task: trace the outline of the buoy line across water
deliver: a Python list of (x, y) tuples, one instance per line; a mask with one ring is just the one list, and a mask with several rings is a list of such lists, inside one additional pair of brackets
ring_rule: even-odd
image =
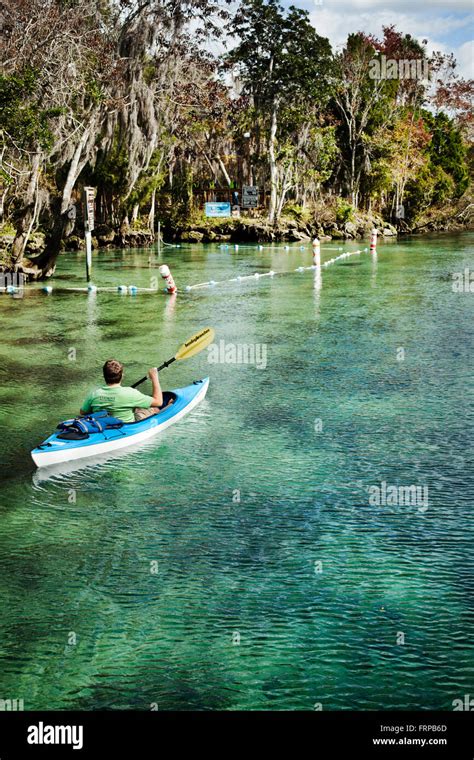
[(305, 267), (301, 266), (291, 270), (287, 270), (280, 272), (271, 271), (263, 273), (255, 273), (248, 275), (235, 277), (220, 281), (216, 281), (212, 280), (204, 282), (186, 286), (184, 291), (189, 292), (194, 290), (237, 282), (241, 282), (247, 280), (254, 280), (266, 277), (274, 277), (274, 276), (291, 274), (295, 272), (313, 271), (319, 268), (325, 268), (337, 262), (337, 261), (346, 259), (354, 255), (359, 255), (364, 252), (368, 252), (368, 248), (358, 250), (345, 252), (327, 261), (320, 265), (315, 264)]
[[(287, 245), (278, 245), (270, 244), (266, 245), (260, 244), (219, 244), (219, 250), (226, 250), (233, 248), (236, 252), (242, 249), (257, 249), (259, 252), (265, 249), (270, 250), (301, 251), (308, 250), (308, 246), (301, 245), (298, 247)], [(330, 250), (335, 251), (334, 247), (323, 247), (319, 250)], [(335, 249), (342, 251), (343, 247), (342, 246)]]
[(22, 285), (21, 287), (10, 287), (3, 289), (0, 288), (0, 293), (4, 292), (11, 295), (17, 295), (24, 292), (33, 293), (45, 293), (49, 295), (53, 293), (83, 293), (94, 294), (100, 292), (114, 292), (123, 295), (127, 294), (134, 295), (141, 293), (149, 293), (168, 292), (165, 288), (161, 289), (157, 287), (138, 287), (134, 285), (100, 286), (90, 285), (86, 287), (62, 286), (49, 286), (35, 287)]
[[(315, 264), (305, 267), (301, 266), (294, 269), (277, 272), (272, 270), (262, 273), (256, 272), (249, 275), (239, 275), (225, 280), (217, 281), (213, 280), (186, 286), (183, 291), (189, 292), (194, 290), (250, 280), (256, 280), (266, 277), (271, 277), (325, 268), (339, 261), (369, 251), (368, 247), (354, 251), (346, 251), (321, 264)], [(179, 291), (175, 284), (169, 269), (166, 265), (162, 265), (159, 269), (161, 276), (165, 280), (167, 287), (163, 289), (156, 287), (138, 287), (134, 285), (98, 286), (91, 284), (86, 287), (60, 286), (54, 288), (55, 292), (95, 293), (100, 292), (113, 292), (123, 295), (136, 295), (140, 293), (156, 293), (161, 292), (171, 294)], [(20, 287), (9, 286), (3, 289), (4, 292), (14, 295), (24, 290), (40, 292), (50, 295), (53, 291), (53, 287), (48, 285), (41, 288), (24, 286)], [(371, 248), (371, 253), (377, 252)]]

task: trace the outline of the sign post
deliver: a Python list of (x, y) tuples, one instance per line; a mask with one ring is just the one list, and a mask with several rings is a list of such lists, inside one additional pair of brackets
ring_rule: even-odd
[(259, 203), (259, 196), (258, 187), (249, 185), (243, 185), (242, 190), (242, 202), (241, 204), (243, 208), (254, 208), (258, 207)]
[(94, 214), (95, 208), (95, 188), (91, 187), (84, 187), (84, 207), (85, 211), (84, 216), (85, 235), (86, 257), (86, 274), (87, 282), (90, 282), (91, 278), (92, 258), (92, 234), (95, 224)]

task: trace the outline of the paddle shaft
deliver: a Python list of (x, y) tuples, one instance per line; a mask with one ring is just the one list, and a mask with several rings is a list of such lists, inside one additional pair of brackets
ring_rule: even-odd
[[(188, 341), (181, 345), (174, 357), (162, 364), (157, 370), (160, 371), (165, 368), (175, 361), (189, 358), (195, 355), (204, 349), (214, 338), (215, 333), (214, 329), (208, 327), (191, 337)], [(147, 380), (148, 376), (144, 376), (130, 387), (135, 388)]]
[[(174, 357), (169, 360), (165, 362), (157, 368), (158, 372), (167, 367), (176, 360), (176, 357)], [(135, 388), (137, 387), (148, 379), (148, 375), (146, 375), (136, 382), (130, 387)]]

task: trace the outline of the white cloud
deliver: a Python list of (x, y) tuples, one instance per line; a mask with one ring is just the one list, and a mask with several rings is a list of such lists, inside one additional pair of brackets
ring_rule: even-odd
[[(387, 11), (394, 15), (401, 9), (413, 10), (414, 3), (413, 0), (321, 0), (313, 0), (315, 6), (326, 5), (334, 10), (355, 11), (373, 11), (378, 9)], [(446, 12), (448, 6), (451, 13), (458, 12), (472, 11), (472, 0), (423, 0), (422, 7), (419, 11), (424, 14), (432, 10), (439, 10)]]
[(474, 40), (466, 42), (454, 51), (458, 64), (457, 72), (465, 78), (474, 78)]
[(366, 12), (362, 13), (352, 10), (343, 15), (334, 11), (332, 7), (320, 6), (310, 13), (311, 21), (320, 35), (328, 37), (333, 44), (340, 45), (344, 43), (349, 33), (353, 32), (362, 31), (382, 37), (382, 26), (395, 25), (396, 29), (421, 39), (446, 34), (455, 30), (465, 28), (468, 22), (465, 17), (461, 18), (453, 16), (444, 17), (428, 16), (424, 14), (394, 12), (386, 7), (379, 12)]
[[(311, 21), (320, 35), (328, 37), (334, 48), (342, 48), (349, 33), (360, 31), (383, 38), (383, 26), (395, 25), (398, 31), (410, 34), (420, 42), (424, 39), (428, 40), (427, 49), (429, 53), (438, 50), (445, 53), (453, 52), (458, 62), (457, 72), (468, 79), (473, 76), (473, 60), (472, 43), (466, 42), (457, 47), (439, 39), (452, 32), (469, 26), (469, 18), (456, 16), (439, 16), (426, 14), (427, 3), (423, 5), (423, 11), (401, 13), (394, 8), (408, 3), (393, 3), (393, 10), (380, 0), (353, 0), (349, 3), (338, 0), (333, 0), (315, 8), (310, 14)], [(334, 9), (334, 6), (347, 8), (347, 12), (342, 14)], [(365, 12), (358, 11), (355, 6), (367, 8)], [(450, 10), (455, 5), (460, 3), (451, 3)], [(368, 6), (373, 7), (372, 11), (368, 11)], [(413, 9), (413, 1), (410, 5)], [(469, 3), (471, 9), (473, 3)]]

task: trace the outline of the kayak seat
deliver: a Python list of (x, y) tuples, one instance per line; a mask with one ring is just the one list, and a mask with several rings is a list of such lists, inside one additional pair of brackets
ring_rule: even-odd
[(177, 397), (176, 394), (170, 391), (164, 391), (162, 395), (163, 395), (163, 402), (160, 408), (160, 411), (163, 411), (167, 406), (173, 404)]

